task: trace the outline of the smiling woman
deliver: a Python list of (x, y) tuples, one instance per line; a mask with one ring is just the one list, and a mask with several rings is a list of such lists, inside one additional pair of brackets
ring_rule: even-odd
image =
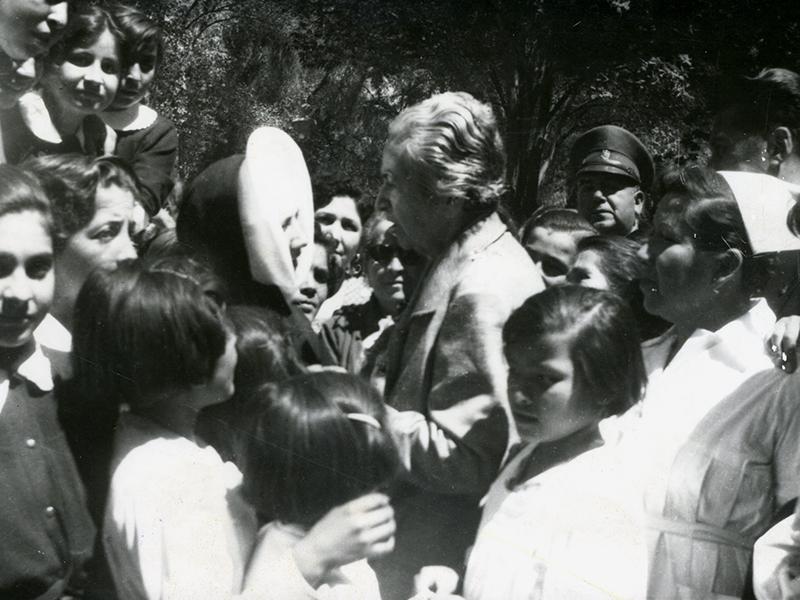
[(109, 136), (104, 124), (96, 115), (110, 105), (118, 89), (121, 65), (121, 36), (109, 13), (97, 6), (82, 6), (73, 14), (62, 40), (52, 48), (45, 62), (41, 93), (30, 92), (21, 98), (18, 107), (2, 114), (3, 145), (7, 161), (15, 165), (29, 155), (74, 152), (96, 155), (113, 152), (114, 147), (113, 135)]

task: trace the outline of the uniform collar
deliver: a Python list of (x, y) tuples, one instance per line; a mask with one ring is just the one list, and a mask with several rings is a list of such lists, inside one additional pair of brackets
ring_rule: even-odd
[(136, 131), (146, 129), (154, 124), (159, 114), (151, 108), (141, 104), (138, 104), (132, 108), (119, 111), (108, 111), (101, 114), (100, 116), (105, 123), (110, 127), (118, 131)]
[[(38, 344), (36, 344), (34, 352), (26, 359), (22, 362), (13, 375), (15, 375), (31, 383), (43, 393), (51, 392), (54, 387), (51, 370), (51, 366), (49, 361)], [(7, 400), (11, 385), (11, 381), (8, 373), (0, 369), (0, 414)]]
[(42, 97), (37, 91), (30, 91), (22, 96), (18, 102), (20, 114), (24, 123), (34, 136), (46, 142), (53, 144), (60, 144), (63, 140), (55, 125)]

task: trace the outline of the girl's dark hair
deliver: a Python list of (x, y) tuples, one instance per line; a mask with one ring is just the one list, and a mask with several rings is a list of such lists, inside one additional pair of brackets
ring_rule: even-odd
[[(239, 443), (242, 448), (239, 453), (244, 480), (244, 495), (262, 515), (281, 521), (310, 527), (332, 508), (390, 482), (399, 468), (398, 454), (385, 421), (385, 410), (377, 391), (355, 375), (327, 372), (302, 375), (277, 384), (267, 384), (256, 390), (248, 402), (247, 419), (242, 423)], [(353, 413), (376, 420), (374, 424), (346, 416)]]
[(142, 55), (155, 49), (156, 63), (153, 67), (157, 69), (163, 55), (163, 46), (162, 31), (158, 24), (136, 8), (122, 3), (112, 2), (106, 6), (116, 25), (123, 35), (122, 53), (122, 62), (123, 68), (128, 68), (140, 60)]
[(0, 164), (0, 216), (27, 211), (39, 212), (44, 218), (49, 233), (52, 227), (50, 205), (46, 194), (39, 182), (34, 176), (20, 168), (7, 164)]
[(236, 346), (238, 359), (235, 371), (235, 382), (237, 390), (244, 392), (254, 389), (266, 383), (281, 381), (305, 372), (304, 368), (288, 338), (288, 333), (285, 321), (266, 309), (250, 306), (233, 306), (228, 309), (227, 314), (237, 338)]
[(101, 394), (111, 401), (128, 403), (133, 411), (163, 399), (166, 394), (182, 391), (191, 386), (205, 383), (211, 378), (225, 349), (228, 327), (216, 293), (213, 278), (196, 262), (183, 258), (168, 258), (147, 263), (125, 262), (112, 272), (97, 270), (89, 277), (79, 293), (75, 307), (72, 357), (75, 376), (79, 389), (89, 397)]
[(314, 178), (312, 182), (313, 203), (315, 211), (330, 204), (334, 197), (341, 196), (347, 197), (352, 199), (362, 223), (366, 221), (373, 212), (373, 202), (366, 200), (363, 196), (361, 190), (354, 185), (350, 179), (328, 173), (322, 173)]
[(224, 459), (239, 463), (234, 441), (240, 420), (249, 418), (244, 411), (247, 398), (259, 387), (268, 383), (276, 383), (306, 372), (290, 341), (285, 321), (267, 309), (251, 306), (232, 306), (226, 311), (236, 336), (237, 363), (234, 374), (235, 393), (229, 400), (203, 409), (199, 414), (196, 429), (197, 435), (213, 446)]
[(104, 31), (108, 30), (116, 40), (120, 48), (123, 41), (123, 35), (117, 26), (109, 11), (95, 4), (84, 2), (75, 2), (70, 5), (70, 12), (68, 22), (63, 34), (58, 42), (50, 49), (47, 60), (48, 64), (60, 65), (64, 62), (69, 51), (75, 48), (85, 48), (91, 46), (97, 41)]
[(639, 289), (638, 282), (646, 262), (639, 254), (641, 247), (639, 242), (621, 236), (609, 235), (596, 235), (579, 240), (577, 244), (577, 252), (590, 251), (595, 252), (599, 259), (599, 267), (608, 282), (610, 290), (629, 302)]
[(573, 364), (576, 389), (584, 401), (600, 408), (605, 416), (621, 414), (641, 398), (646, 384), (646, 377), (637, 327), (629, 306), (618, 296), (610, 292), (570, 285), (552, 287), (527, 299), (509, 318), (502, 332), (507, 352), (529, 352), (539, 338), (549, 335), (568, 335), (570, 342), (570, 356)]
[(679, 168), (671, 168), (662, 173), (659, 186), (662, 197), (674, 194), (683, 198), (682, 219), (693, 235), (693, 244), (697, 249), (721, 252), (737, 249), (742, 255), (742, 280), (746, 290), (751, 297), (759, 295), (772, 275), (771, 265), (767, 259), (754, 259), (753, 253), (741, 213), (732, 190), (723, 177), (711, 168), (697, 165), (691, 165)]
[(54, 225), (54, 248), (57, 254), (63, 249), (70, 237), (87, 225), (94, 216), (96, 208), (95, 204), (97, 189), (110, 186), (117, 186), (129, 192), (138, 200), (140, 193), (138, 178), (128, 164), (119, 158), (108, 156), (93, 158), (78, 154), (40, 155), (25, 161), (22, 166), (36, 175), (50, 201)]

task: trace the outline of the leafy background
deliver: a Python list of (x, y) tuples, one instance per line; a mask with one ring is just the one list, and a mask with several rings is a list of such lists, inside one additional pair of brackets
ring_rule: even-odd
[(380, 158), (388, 122), (404, 107), (442, 90), (465, 90), (493, 104), (503, 127), (509, 160), (508, 175), (513, 188), (508, 208), (520, 219), (541, 205), (561, 204), (566, 200), (565, 177), (566, 150), (579, 131), (609, 122), (632, 130), (650, 147), (658, 163), (704, 158), (713, 105), (735, 89), (735, 80), (771, 66), (800, 70), (800, 1), (755, 2), (747, 0), (319, 0), (138, 0), (132, 2), (161, 23), (165, 33), (166, 54), (149, 102), (177, 123), (180, 134), (179, 174), (187, 180), (213, 160), (242, 150), (249, 131), (260, 125), (280, 126), (291, 132), (303, 148), (313, 174), (325, 171), (350, 177), (369, 194), (377, 192)]

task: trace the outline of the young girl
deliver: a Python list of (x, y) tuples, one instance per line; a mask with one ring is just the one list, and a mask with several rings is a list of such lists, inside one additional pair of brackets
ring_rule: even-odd
[(647, 312), (644, 308), (644, 298), (638, 283), (646, 264), (646, 259), (642, 252), (642, 244), (634, 240), (615, 235), (588, 236), (578, 241), (577, 250), (572, 266), (566, 276), (566, 282), (587, 287), (608, 290), (617, 294), (625, 300), (631, 308), (639, 328), (641, 339), (647, 340), (663, 333), (670, 326), (664, 320)]
[(178, 138), (176, 128), (172, 122), (142, 103), (150, 91), (163, 55), (162, 35), (159, 26), (134, 7), (113, 3), (108, 8), (123, 36), (122, 53), (122, 71), (118, 90), (111, 104), (101, 117), (116, 132), (117, 140), (114, 153), (131, 164), (143, 187), (143, 203), (148, 213), (153, 217), (162, 208), (174, 185), (172, 177), (178, 149)]
[(224, 459), (237, 463), (234, 447), (236, 425), (246, 406), (246, 400), (254, 390), (267, 383), (276, 383), (306, 371), (287, 338), (285, 325), (274, 313), (255, 306), (231, 306), (227, 312), (236, 334), (237, 365), (234, 373), (235, 393), (228, 401), (206, 408), (201, 412), (196, 429), (197, 435), (214, 447)]
[(121, 35), (107, 10), (91, 5), (82, 5), (70, 14), (70, 21), (63, 39), (52, 48), (45, 62), (41, 93), (35, 91), (22, 96), (16, 109), (2, 114), (3, 145), (6, 158), (9, 163), (16, 164), (30, 155), (75, 152), (88, 154), (93, 156), (113, 153), (115, 143), (113, 131), (108, 130), (98, 115), (111, 103), (117, 91), (121, 66)]
[[(629, 308), (615, 295), (602, 291), (571, 286), (558, 286), (530, 298), (512, 314), (503, 331), (505, 355), (509, 365), (509, 400), (522, 445), (502, 470), (485, 499), (480, 528), (467, 565), (463, 595), (469, 600), (510, 599), (641, 598), (644, 590), (644, 552), (637, 538), (638, 521), (625, 505), (626, 495), (621, 474), (616, 472), (610, 426), (601, 425), (602, 419), (623, 413), (640, 398), (646, 380), (637, 333)], [(440, 577), (435, 587), (440, 592), (444, 590)], [(426, 579), (431, 573), (421, 572), (420, 579)]]
[[(261, 515), (274, 519), (262, 528), (249, 569), (246, 585), (271, 590), (276, 598), (363, 599), (380, 599), (376, 576), (362, 555), (349, 555), (344, 551), (322, 571), (311, 577), (301, 575), (296, 565), (297, 544), (307, 538), (307, 532), (332, 508), (385, 485), (391, 480), (399, 464), (395, 447), (386, 425), (383, 405), (376, 391), (357, 377), (339, 373), (322, 372), (299, 376), (276, 385), (265, 385), (253, 397), (247, 421), (242, 423), (242, 466), (245, 479), (244, 493)], [(393, 520), (375, 514), (385, 522), (376, 528), (376, 533), (386, 536), (390, 546), (394, 528)]]
[(0, 528), (7, 542), (0, 545), (0, 598), (30, 598), (80, 596), (84, 567), (90, 555), (95, 531), (86, 508), (83, 487), (57, 417), (50, 364), (32, 333), (47, 313), (53, 296), (53, 247), (48, 199), (39, 185), (29, 174), (9, 165), (0, 165), (0, 462), (2, 469), (0, 480)]
[[(233, 376), (237, 362), (235, 340), (216, 293), (219, 287), (207, 271), (191, 260), (173, 257), (141, 265), (126, 262), (113, 272), (98, 270), (88, 279), (76, 303), (74, 360), (81, 365), (75, 371), (81, 390), (103, 391), (108, 403), (124, 403), (130, 408), (120, 416), (115, 438), (111, 483), (105, 514), (103, 543), (120, 599), (176, 600), (185, 598), (219, 600), (239, 597), (256, 532), (255, 513), (240, 495), (241, 472), (232, 464), (224, 462), (210, 445), (203, 447), (194, 435), (198, 411), (229, 398), (234, 390)], [(309, 540), (298, 549), (298, 570), (311, 578), (340, 554), (373, 552), (369, 517), (385, 513), (386, 498), (374, 494), (321, 519), (321, 528), (309, 533)], [(255, 588), (246, 597), (255, 599), (268, 597), (264, 588)]]

